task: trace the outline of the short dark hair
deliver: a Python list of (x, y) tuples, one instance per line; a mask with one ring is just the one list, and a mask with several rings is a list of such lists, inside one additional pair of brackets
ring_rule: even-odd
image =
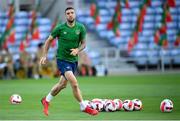
[(74, 8), (72, 7), (67, 7), (65, 10), (65, 14), (67, 10), (73, 9), (74, 11)]

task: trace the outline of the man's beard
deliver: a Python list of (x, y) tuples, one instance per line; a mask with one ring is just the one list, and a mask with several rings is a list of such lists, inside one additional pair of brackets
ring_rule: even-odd
[(74, 20), (67, 20), (69, 24), (70, 22), (71, 24), (76, 20), (72, 19)]

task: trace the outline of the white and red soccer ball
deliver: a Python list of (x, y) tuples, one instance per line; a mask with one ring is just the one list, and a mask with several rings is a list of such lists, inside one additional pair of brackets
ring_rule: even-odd
[(20, 104), (22, 101), (22, 99), (20, 95), (18, 94), (13, 94), (10, 98), (10, 103), (13, 104)]
[(94, 110), (95, 109), (100, 112), (101, 111), (103, 111), (104, 107), (104, 106), (101, 100), (92, 100), (91, 102), (91, 106)]
[(119, 99), (114, 99), (113, 101), (115, 104), (116, 105), (116, 109), (117, 111), (122, 110), (123, 106), (123, 102)]
[(105, 103), (105, 107), (104, 108), (106, 112), (112, 112), (116, 111), (116, 105), (114, 101), (112, 100), (107, 100)]
[(163, 112), (172, 112), (173, 108), (173, 102), (169, 99), (165, 99), (161, 102), (160, 106), (160, 110)]
[(133, 104), (132, 100), (124, 100), (123, 103), (123, 107), (125, 111), (133, 111), (134, 107), (134, 102)]
[(91, 101), (87, 100), (84, 100), (83, 103), (85, 106), (85, 107), (89, 106), (87, 107), (91, 107)]
[(132, 101), (134, 104), (134, 109), (135, 111), (139, 111), (142, 110), (142, 105), (143, 107), (142, 102), (142, 101), (138, 99), (133, 99)]

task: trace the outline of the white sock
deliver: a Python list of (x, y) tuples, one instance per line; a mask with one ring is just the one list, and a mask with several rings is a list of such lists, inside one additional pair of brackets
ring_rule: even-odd
[(46, 97), (46, 101), (49, 102), (53, 99), (54, 96), (51, 95), (51, 91)]
[(85, 110), (86, 106), (83, 102), (83, 101), (79, 103), (80, 105), (80, 110), (83, 111)]

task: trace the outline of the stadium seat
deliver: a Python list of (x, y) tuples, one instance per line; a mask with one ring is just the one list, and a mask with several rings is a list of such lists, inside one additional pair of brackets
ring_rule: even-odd
[(180, 6), (180, 1), (176, 0), (176, 6)]
[(46, 24), (44, 25), (39, 25), (38, 27), (40, 32), (46, 32), (46, 34), (50, 32), (51, 28), (51, 25)]
[(142, 57), (143, 58), (147, 57), (147, 53), (144, 49), (144, 51), (133, 49), (135, 50), (131, 52), (133, 53), (131, 54), (133, 58), (135, 58), (136, 60), (136, 58), (140, 59)]
[(109, 14), (108, 10), (106, 9), (100, 9), (99, 11), (99, 15), (102, 16), (108, 16)]
[(115, 36), (113, 32), (114, 31), (109, 30), (108, 32), (107, 30), (107, 37), (109, 40), (113, 37)]
[(49, 25), (50, 27), (51, 23), (50, 19), (46, 18), (38, 18), (37, 21), (38, 25)]
[(138, 8), (141, 2), (139, 1), (133, 1), (133, 0), (129, 2), (131, 8), (132, 7), (133, 9), (133, 7)]
[(27, 26), (22, 25), (19, 25), (15, 26), (15, 29), (16, 33), (22, 33), (26, 32), (28, 28), (27, 27)]
[(155, 14), (155, 12), (154, 8), (152, 8), (151, 6), (147, 8), (147, 15), (151, 15)]
[(137, 16), (140, 12), (139, 8), (132, 8), (132, 13), (135, 17), (136, 16), (137, 19)]
[(135, 61), (136, 66), (138, 66), (138, 68), (141, 67), (145, 67), (146, 69), (147, 63), (147, 59), (145, 58), (136, 58)]
[[(86, 17), (85, 24), (89, 25), (92, 24), (93, 23), (94, 25), (94, 21), (93, 18), (89, 16), (90, 17)], [(89, 27), (90, 27), (91, 26), (89, 26)]]
[(98, 3), (98, 7), (101, 8), (105, 8), (106, 6), (106, 2), (104, 1), (98, 1), (100, 2), (96, 2)]
[(160, 1), (154, 0), (152, 0), (151, 5), (153, 7), (161, 7), (163, 3), (161, 2), (163, 1), (158, 0)]
[(102, 31), (98, 31), (98, 35), (102, 38), (107, 38), (107, 30), (100, 30)]
[(4, 19), (7, 19), (8, 17), (8, 12), (6, 11), (4, 12), (0, 12), (0, 17)]
[(168, 42), (172, 44), (169, 44), (169, 46), (173, 45), (173, 43), (176, 39), (176, 35), (172, 35), (168, 34), (167, 37)]
[(23, 25), (27, 26), (29, 23), (29, 22), (28, 18), (17, 18), (19, 19), (15, 19), (15, 26)]
[(143, 35), (144, 36), (153, 36), (154, 34), (154, 30), (150, 29), (145, 29), (145, 31), (144, 29), (142, 33)]
[(150, 23), (154, 23), (153, 22), (155, 18), (154, 15), (146, 15), (144, 19), (145, 24), (146, 22)]
[(97, 32), (105, 30), (107, 30), (107, 25), (105, 24), (100, 24), (96, 26), (96, 30)]
[(125, 15), (127, 16), (123, 15), (122, 15), (122, 23), (127, 22), (131, 23), (132, 22), (131, 17), (131, 15)]
[(121, 35), (119, 36), (124, 37), (128, 37), (132, 35), (132, 31), (128, 30), (126, 30), (120, 29), (120, 31)]
[(123, 9), (122, 10), (122, 16), (128, 16), (132, 14), (131, 10), (126, 8), (125, 8)]
[(151, 22), (144, 22), (143, 29), (147, 30), (151, 29), (152, 31), (154, 28), (154, 24)]
[(42, 43), (39, 41), (30, 41), (30, 45), (28, 46), (33, 47), (37, 47), (39, 43)]
[(1, 26), (5, 27), (8, 22), (8, 19), (6, 18), (1, 21), (1, 23), (2, 21)]
[(173, 64), (178, 65), (180, 65), (180, 57), (178, 56), (176, 57), (174, 57), (173, 60)]
[(177, 9), (175, 8), (170, 7), (172, 8), (169, 9), (171, 14), (174, 15), (178, 14), (177, 13)]
[(119, 26), (119, 29), (125, 29), (125, 30), (129, 29), (130, 31), (131, 27), (131, 23), (130, 25), (129, 22), (126, 22), (125, 24), (125, 22)]
[(167, 32), (167, 34), (172, 35), (176, 35), (177, 31), (176, 29), (168, 29)]
[[(116, 1), (110, 0), (111, 1), (106, 2), (108, 1), (104, 1), (104, 5), (107, 7), (110, 8), (114, 8), (116, 5)], [(109, 6), (107, 6), (107, 5), (108, 5)]]
[(47, 39), (47, 37), (50, 35), (46, 33), (48, 32), (41, 32), (40, 35), (40, 39), (44, 40)]
[(153, 66), (157, 67), (158, 69), (159, 59), (158, 57), (154, 57), (152, 58), (148, 58), (148, 66), (152, 67)]
[(86, 17), (82, 16), (80, 16), (76, 19), (80, 22), (85, 23)]
[(120, 37), (113, 37), (110, 42), (117, 47), (118, 47), (119, 44), (124, 42), (122, 38)]
[(31, 47), (27, 47), (26, 50), (28, 53), (35, 54), (37, 51), (37, 47), (35, 46), (29, 46)]
[(141, 51), (145, 50), (145, 52), (147, 48), (147, 44), (145, 43), (139, 43), (135, 45), (134, 50), (143, 50)]
[(10, 48), (8, 48), (10, 53), (13, 55), (13, 54), (17, 54), (20, 53), (19, 48), (18, 46), (13, 46)]
[(18, 12), (15, 14), (15, 19), (27, 19), (29, 16), (28, 12), (22, 11)]
[(101, 22), (102, 24), (106, 24), (111, 21), (112, 17), (110, 16), (101, 16)]
[(180, 55), (180, 51), (179, 50), (175, 48), (176, 49), (171, 49), (170, 54), (172, 57), (179, 56)]
[(176, 29), (177, 25), (177, 23), (173, 22), (171, 22), (167, 24), (167, 28), (170, 29)]
[(16, 42), (19, 41), (21, 41), (25, 35), (24, 34), (26, 33), (21, 32), (17, 32), (16, 30), (15, 36)]

